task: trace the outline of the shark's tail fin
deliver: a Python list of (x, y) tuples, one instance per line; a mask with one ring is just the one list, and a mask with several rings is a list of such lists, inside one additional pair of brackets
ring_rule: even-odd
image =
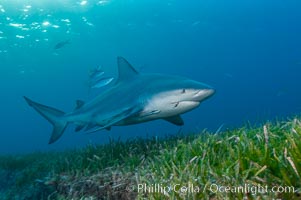
[(65, 113), (61, 111), (54, 108), (49, 107), (35, 102), (24, 96), (26, 102), (45, 118), (53, 125), (53, 131), (51, 137), (49, 141), (49, 144), (53, 143), (59, 139), (62, 135), (64, 131), (68, 124), (68, 122), (65, 118), (64, 115)]

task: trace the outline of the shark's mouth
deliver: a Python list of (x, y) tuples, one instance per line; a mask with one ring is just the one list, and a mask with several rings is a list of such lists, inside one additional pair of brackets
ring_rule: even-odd
[(197, 101), (191, 100), (192, 101), (186, 100), (182, 101), (179, 101), (171, 103), (175, 106), (173, 107), (177, 107), (181, 104), (198, 104), (201, 102)]
[(175, 108), (188, 108), (192, 107), (193, 108), (197, 107), (200, 103), (199, 101), (195, 101), (191, 100), (193, 101), (189, 101), (185, 100), (187, 101), (180, 101), (173, 103)]

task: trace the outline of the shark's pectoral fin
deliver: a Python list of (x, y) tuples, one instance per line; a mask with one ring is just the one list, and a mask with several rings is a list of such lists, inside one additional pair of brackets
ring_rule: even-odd
[(125, 119), (134, 115), (138, 114), (142, 109), (136, 107), (132, 107), (130, 108), (125, 109), (120, 112), (116, 114), (112, 115), (112, 117), (105, 119), (102, 120), (102, 124), (105, 124), (103, 125), (98, 125), (99, 127), (87, 133), (90, 133), (97, 132), (97, 131), (105, 129), (110, 130), (112, 126)]
[(177, 116), (167, 117), (169, 118), (165, 118), (163, 119), (173, 124), (180, 126), (184, 125), (184, 122), (180, 115), (175, 115)]

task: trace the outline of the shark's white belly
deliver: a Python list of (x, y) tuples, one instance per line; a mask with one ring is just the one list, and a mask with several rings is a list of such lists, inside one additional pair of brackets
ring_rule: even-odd
[(158, 119), (162, 119), (167, 118), (185, 113), (199, 106), (200, 102), (196, 101), (182, 101), (175, 96), (167, 96), (167, 95), (163, 93), (152, 98), (148, 101), (144, 107), (144, 109), (138, 114), (134, 116), (128, 118), (122, 121), (115, 125), (127, 125), (140, 123)]
[(160, 98), (163, 96), (159, 94), (159, 96), (152, 99), (145, 107), (143, 111), (140, 116), (141, 118), (145, 118), (149, 120), (150, 120), (158, 118), (165, 118), (185, 113), (199, 106), (200, 102), (194, 101), (181, 101), (177, 98), (168, 97), (164, 98)]

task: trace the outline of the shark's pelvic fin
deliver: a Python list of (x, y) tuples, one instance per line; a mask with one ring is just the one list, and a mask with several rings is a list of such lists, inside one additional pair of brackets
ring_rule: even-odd
[(45, 118), (53, 125), (53, 130), (49, 143), (50, 144), (58, 140), (62, 135), (68, 124), (67, 120), (63, 117), (65, 113), (61, 111), (54, 108), (49, 107), (35, 102), (24, 96), (26, 102)]
[(138, 71), (125, 59), (124, 58), (119, 56), (118, 58), (117, 56), (118, 72), (118, 80), (117, 82), (130, 80), (131, 79), (135, 78), (135, 76), (139, 75)]
[(169, 118), (165, 118), (163, 119), (173, 124), (180, 126), (184, 125), (184, 122), (180, 115), (175, 115), (177, 116), (167, 117)]

